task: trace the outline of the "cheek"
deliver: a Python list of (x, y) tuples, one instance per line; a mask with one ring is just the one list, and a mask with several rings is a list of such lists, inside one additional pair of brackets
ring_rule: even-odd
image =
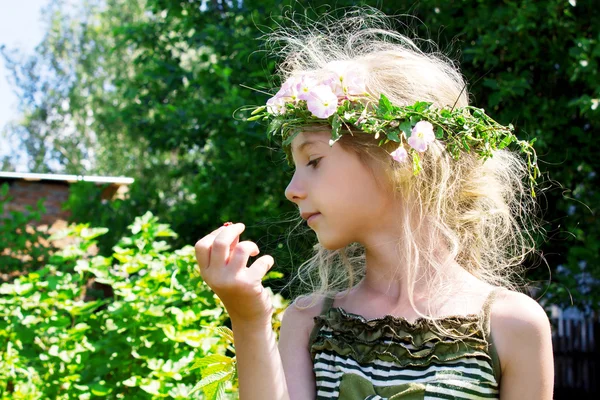
[(349, 218), (348, 222), (364, 219), (379, 213), (386, 202), (383, 194), (377, 185), (371, 172), (361, 165), (354, 168), (349, 168), (343, 171), (338, 172), (335, 184), (331, 186), (329, 190), (334, 198), (334, 203), (339, 210), (347, 217), (357, 217), (355, 218)]

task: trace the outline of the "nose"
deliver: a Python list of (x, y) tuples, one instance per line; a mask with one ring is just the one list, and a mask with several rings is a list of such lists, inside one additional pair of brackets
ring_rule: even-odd
[(295, 203), (299, 200), (306, 197), (306, 192), (301, 183), (297, 173), (294, 173), (293, 177), (285, 190), (285, 195), (288, 200)]

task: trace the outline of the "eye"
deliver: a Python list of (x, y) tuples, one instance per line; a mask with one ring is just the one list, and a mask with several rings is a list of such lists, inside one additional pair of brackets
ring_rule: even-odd
[(322, 157), (321, 157), (310, 161), (307, 165), (308, 166), (312, 166), (314, 170), (316, 168), (319, 162)]

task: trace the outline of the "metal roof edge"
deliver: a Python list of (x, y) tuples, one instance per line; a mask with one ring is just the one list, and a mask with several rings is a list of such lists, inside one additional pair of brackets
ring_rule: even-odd
[(28, 173), (20, 172), (6, 172), (0, 171), (0, 178), (5, 178), (22, 179), (28, 181), (40, 181), (44, 180), (57, 181), (63, 181), (71, 183), (74, 182), (82, 181), (98, 183), (107, 183), (124, 185), (128, 185), (134, 183), (134, 178), (126, 177), (115, 177), (93, 176), (79, 175), (57, 174)]

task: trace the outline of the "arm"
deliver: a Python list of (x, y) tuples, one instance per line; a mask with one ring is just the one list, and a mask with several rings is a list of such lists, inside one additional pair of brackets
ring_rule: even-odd
[(316, 398), (316, 385), (312, 359), (310, 355), (309, 342), (310, 331), (314, 325), (313, 316), (317, 314), (320, 306), (310, 308), (302, 310), (297, 308), (293, 302), (285, 311), (282, 320), (279, 341), (279, 348), (287, 382), (289, 392), (291, 400), (312, 400)]
[(289, 396), (286, 385), (282, 364), (271, 323), (273, 310), (271, 297), (262, 285), (262, 279), (275, 262), (271, 256), (266, 255), (256, 260), (251, 266), (247, 267), (248, 260), (251, 255), (256, 256), (260, 252), (257, 245), (250, 241), (238, 241), (246, 225), (239, 223), (221, 227), (202, 238), (195, 245), (196, 257), (202, 278), (220, 298), (228, 312), (232, 323), (238, 373), (240, 400), (288, 400)]
[(492, 307), (491, 323), (493, 340), (498, 350), (502, 368), (502, 377), (500, 389), (500, 399), (505, 400), (529, 399), (534, 400), (552, 400), (553, 394), (554, 370), (550, 323), (544, 310), (536, 301), (521, 293), (511, 292), (496, 301)]
[(239, 395), (241, 400), (252, 400), (256, 399), (265, 400), (269, 399), (278, 400), (289, 400), (289, 396), (279, 351), (277, 347), (276, 336), (271, 326), (271, 320), (261, 324), (253, 324), (232, 320), (238, 372), (239, 388)]
[(232, 322), (238, 368), (238, 373), (240, 392), (240, 399), (267, 399), (266, 394), (272, 394), (271, 399), (311, 400), (316, 398), (316, 385), (313, 370), (313, 365), (308, 346), (310, 332), (313, 325), (313, 315), (320, 307), (319, 303), (314, 307), (303, 310), (297, 308), (293, 302), (285, 311), (282, 319), (278, 346), (275, 342), (275, 335), (269, 322), (254, 327), (248, 324)]

